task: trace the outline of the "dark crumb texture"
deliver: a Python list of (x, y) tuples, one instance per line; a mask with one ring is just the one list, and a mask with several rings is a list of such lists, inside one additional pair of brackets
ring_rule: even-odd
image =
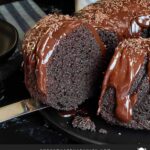
[(103, 70), (107, 70), (106, 69), (114, 53), (115, 49), (117, 46), (119, 42), (118, 36), (115, 32), (111, 31), (103, 30), (105, 29), (102, 29), (98, 30), (98, 32), (102, 40), (106, 46), (106, 52), (104, 57), (103, 58)]
[(86, 27), (86, 26), (82, 25), (61, 39), (59, 43), (56, 47), (46, 67), (47, 68), (46, 75), (46, 80), (48, 92), (47, 93), (46, 98), (43, 98), (37, 94), (36, 90), (35, 93), (32, 92), (35, 98), (59, 110), (70, 110), (77, 109), (80, 104), (91, 97), (96, 96), (97, 92), (100, 85), (101, 63), (101, 50), (91, 31)]
[[(145, 58), (141, 67), (133, 82), (129, 92), (130, 96), (131, 95), (136, 92), (137, 94), (137, 101), (133, 108), (133, 112), (132, 119), (129, 123), (125, 123), (118, 120), (115, 114), (116, 104), (116, 91), (114, 87), (109, 86), (106, 91), (102, 99), (101, 112), (100, 111), (102, 118), (103, 118), (108, 122), (111, 124), (119, 125), (130, 128), (137, 129), (145, 129), (150, 130), (150, 83), (148, 74), (149, 56), (149, 51), (147, 51), (148, 57)], [(132, 56), (134, 53), (131, 52)]]
[[(133, 118), (131, 122), (129, 123), (122, 123), (118, 121), (114, 114), (115, 110), (115, 91), (113, 88), (109, 88), (106, 92), (106, 93), (103, 99), (102, 109), (101, 114), (104, 119), (108, 122), (112, 124), (120, 125), (123, 126), (136, 129), (146, 129), (150, 130), (150, 110), (149, 112), (150, 105), (150, 101), (149, 88), (150, 88), (149, 84), (149, 80), (147, 76), (146, 76), (141, 79), (142, 80), (137, 80), (140, 78), (138, 77), (136, 82), (137, 82), (138, 87), (136, 87), (136, 89), (138, 88), (138, 101), (133, 110)], [(137, 83), (134, 83), (133, 86), (134, 89), (136, 85), (135, 84)]]
[(72, 124), (72, 125), (74, 128), (78, 128), (82, 130), (88, 130), (92, 132), (96, 132), (96, 128), (95, 123), (89, 118), (91, 117), (87, 117), (77, 116), (73, 119)]

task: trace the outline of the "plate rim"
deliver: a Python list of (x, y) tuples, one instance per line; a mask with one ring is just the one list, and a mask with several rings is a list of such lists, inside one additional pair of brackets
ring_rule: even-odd
[(0, 19), (0, 23), (4, 24), (5, 25), (10, 27), (14, 32), (14, 40), (12, 45), (11, 46), (11, 47), (1, 54), (0, 55), (1, 60), (4, 56), (5, 58), (7, 54), (8, 56), (9, 54), (14, 52), (17, 46), (19, 38), (19, 35), (17, 29), (10, 23), (5, 20)]
[(104, 145), (108, 145), (109, 143), (104, 142), (100, 142), (90, 139), (87, 138), (81, 135), (77, 134), (76, 133), (61, 127), (62, 126), (58, 126), (57, 122), (56, 124), (52, 119), (50, 120), (49, 118), (51, 117), (48, 117), (48, 113), (45, 111), (48, 109), (43, 109), (45, 110), (41, 110), (39, 111), (44, 118), (46, 119), (56, 127), (63, 132), (72, 137), (72, 139), (79, 142), (80, 139), (80, 143), (81, 142), (85, 144), (89, 144)]

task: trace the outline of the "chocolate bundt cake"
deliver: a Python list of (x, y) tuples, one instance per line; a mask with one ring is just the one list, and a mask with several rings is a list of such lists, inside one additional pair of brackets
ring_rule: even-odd
[(100, 114), (109, 123), (123, 126), (136, 129), (146, 129), (150, 130), (150, 39), (136, 38), (134, 39), (129, 39), (122, 42), (119, 45), (116, 49), (113, 57), (106, 72), (105, 77), (103, 82), (101, 96), (99, 102), (98, 114)]
[(30, 93), (33, 98), (40, 101), (45, 104), (49, 105), (59, 110), (70, 110), (75, 109), (83, 102), (87, 99), (95, 95), (95, 90), (99, 85), (99, 75), (101, 71), (100, 64), (101, 66), (101, 58), (105, 51), (105, 47), (99, 36), (96, 31), (92, 26), (77, 19), (62, 15), (55, 15), (49, 15), (41, 20), (31, 29), (27, 33), (24, 40), (23, 45), (24, 68), (25, 76), (25, 82), (26, 86)]
[(76, 14), (77, 17), (84, 20), (89, 23), (93, 25), (96, 29), (107, 47), (106, 58), (105, 58), (108, 63), (113, 54), (116, 46), (117, 46), (119, 42), (127, 38), (143, 36), (141, 37), (150, 37), (150, 1), (148, 0), (101, 0), (84, 8)]

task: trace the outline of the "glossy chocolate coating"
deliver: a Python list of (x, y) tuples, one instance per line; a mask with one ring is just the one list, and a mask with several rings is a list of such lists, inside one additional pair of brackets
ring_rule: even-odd
[[(49, 15), (43, 18), (39, 21), (37, 22), (35, 26), (28, 31), (25, 35), (25, 37), (23, 43), (22, 50), (24, 59), (24, 63), (25, 81), (26, 87), (30, 90), (31, 87), (37, 89), (37, 84), (31, 85), (30, 77), (33, 76), (37, 79), (37, 73), (36, 66), (38, 59), (37, 52), (36, 54), (37, 49), (37, 45), (42, 37), (46, 35), (46, 34), (51, 32), (51, 34), (57, 30), (58, 30), (61, 25), (62, 25), (64, 20), (72, 20), (74, 19), (67, 15), (66, 16), (62, 15), (59, 15), (55, 14), (53, 15)], [(31, 90), (32, 92), (32, 89)]]
[(86, 26), (87, 29), (91, 31), (91, 32), (95, 38), (100, 48), (102, 48), (102, 53), (104, 50), (104, 46), (99, 37), (97, 33), (92, 26), (89, 25), (81, 22), (82, 21), (64, 21), (62, 25), (59, 29), (52, 34), (50, 33), (49, 32), (42, 37), (37, 45), (37, 51), (36, 51), (38, 58), (37, 65), (36, 63), (37, 77), (38, 78), (37, 83), (38, 87), (41, 91), (42, 92), (46, 94), (47, 93), (46, 88), (46, 77), (45, 79), (46, 71), (46, 65), (49, 61), (56, 47), (59, 43), (62, 38), (66, 36), (70, 33), (74, 31), (78, 27), (82, 25)]
[[(44, 34), (38, 34), (43, 36), (39, 37), (41, 36), (37, 36), (37, 40), (35, 40), (32, 49), (34, 50), (30, 51), (24, 51), (25, 56), (26, 54), (25, 61), (26, 59), (25, 68), (25, 82), (27, 87), (30, 87), (30, 83), (28, 83), (29, 81), (30, 74), (34, 69), (35, 71), (35, 72), (37, 80), (37, 85), (36, 85), (38, 89), (41, 93), (46, 95), (47, 91), (46, 86), (46, 66), (48, 62), (49, 62), (54, 50), (59, 43), (61, 39), (68, 35), (68, 34), (72, 32), (80, 26), (85, 26), (91, 33), (95, 39), (101, 50), (103, 55), (104, 55), (105, 51), (105, 47), (98, 34), (94, 28), (90, 25), (74, 18), (69, 17), (60, 15), (61, 16), (57, 16), (57, 20), (56, 18), (57, 22), (52, 20), (50, 26), (43, 26), (46, 28)], [(24, 49), (28, 48), (31, 49), (30, 47), (30, 43), (32, 46), (32, 42), (31, 39), (29, 39), (31, 36), (36, 30), (34, 32), (34, 28), (39, 28), (40, 29), (43, 24), (43, 23), (45, 20), (42, 22), (41, 20), (38, 26), (38, 24), (26, 35), (29, 47), (25, 47)], [(56, 16), (54, 15), (53, 16), (54, 19)], [(29, 76), (26, 75), (28, 74)]]
[[(109, 87), (113, 87), (115, 89), (116, 97), (116, 105), (115, 114), (118, 119), (123, 122), (127, 123), (131, 121), (132, 119), (133, 108), (138, 98), (138, 97), (135, 90), (135, 92), (131, 94), (130, 92), (132, 85), (146, 58), (150, 56), (150, 40), (148, 39), (143, 39), (141, 38), (137, 39), (133, 39), (125, 40), (124, 42), (120, 43), (116, 50), (114, 55), (107, 70), (103, 84), (102, 89), (99, 105), (98, 114), (101, 110), (101, 106), (103, 102), (103, 96), (105, 95), (106, 91)], [(148, 65), (147, 67), (149, 77), (150, 79), (150, 65)]]
[(92, 4), (88, 6), (83, 9), (78, 13), (77, 14), (78, 17), (94, 25), (97, 30), (101, 30), (102, 29), (110, 31), (115, 32), (117, 33), (120, 40), (120, 41), (126, 38), (133, 37), (139, 37), (145, 28), (146, 29), (150, 27), (150, 1), (146, 0), (106, 0), (101, 0), (94, 4)]

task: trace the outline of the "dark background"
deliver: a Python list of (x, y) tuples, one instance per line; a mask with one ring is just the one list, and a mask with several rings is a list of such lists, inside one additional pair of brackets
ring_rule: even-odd
[[(47, 13), (52, 13), (50, 12), (54, 9), (63, 10), (61, 11), (65, 14), (69, 14), (67, 13), (72, 14), (74, 12), (75, 8), (75, 0), (33, 0)], [(0, 4), (3, 4), (15, 1), (17, 0), (0, 0)]]

